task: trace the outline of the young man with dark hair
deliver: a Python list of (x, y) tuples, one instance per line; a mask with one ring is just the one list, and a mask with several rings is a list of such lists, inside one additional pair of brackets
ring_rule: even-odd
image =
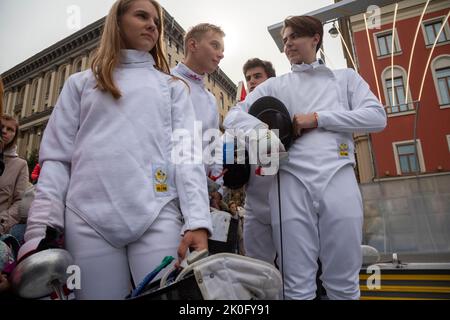
[(252, 92), (256, 87), (256, 86), (260, 84), (269, 78), (276, 76), (276, 73), (271, 62), (262, 60), (258, 58), (254, 58), (248, 60), (243, 67), (243, 71), (247, 85), (248, 92)]
[[(274, 244), (272, 235), (271, 216), (268, 196), (273, 176), (261, 176), (254, 174), (256, 166), (252, 165), (250, 177), (245, 189), (246, 196), (245, 205), (245, 214), (243, 235), (245, 252), (246, 256), (265, 261), (269, 263), (274, 264), (276, 257), (276, 250)], [(271, 62), (262, 60), (258, 58), (254, 58), (248, 60), (243, 67), (243, 72), (247, 83), (247, 87), (250, 93), (259, 85), (268, 79), (277, 76)]]
[[(280, 164), (280, 184), (273, 182), (268, 199), (271, 207), (275, 244), (281, 259), (281, 269), (284, 273), (285, 289), (284, 296), (288, 299), (315, 299), (316, 277), (318, 257), (322, 264), (322, 280), (329, 299), (356, 299), (360, 298), (359, 275), (362, 259), (360, 247), (362, 240), (363, 204), (353, 168), (355, 162), (352, 132), (375, 132), (383, 130), (386, 125), (386, 114), (381, 104), (371, 91), (367, 83), (352, 69), (330, 70), (316, 55), (322, 42), (323, 32), (322, 23), (314, 17), (296, 16), (285, 19), (282, 34), (285, 53), (292, 66), (292, 72), (266, 81), (249, 94), (244, 102), (230, 110), (224, 124), (225, 128), (241, 129), (248, 132), (263, 125), (261, 121), (246, 112), (255, 101), (264, 96), (272, 96), (283, 102), (293, 119), (294, 133), (297, 138), (289, 149), (289, 161)], [(279, 203), (281, 203), (282, 246), (280, 239)]]

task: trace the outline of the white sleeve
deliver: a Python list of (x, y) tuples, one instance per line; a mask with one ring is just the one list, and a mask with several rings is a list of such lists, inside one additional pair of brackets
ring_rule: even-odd
[(265, 126), (265, 124), (258, 119), (247, 113), (254, 102), (255, 102), (260, 98), (266, 96), (270, 96), (269, 79), (260, 85), (252, 92), (248, 95), (244, 101), (240, 102), (229, 111), (225, 119), (223, 124), (225, 129), (236, 129), (241, 130), (247, 135), (251, 130)]
[[(212, 223), (209, 208), (209, 202), (206, 176), (204, 166), (201, 160), (195, 162), (189, 161), (188, 157), (175, 161), (175, 181), (181, 209), (185, 223), (183, 230), (185, 231), (203, 228), (207, 229), (210, 234), (212, 234)], [(171, 80), (172, 118), (172, 130), (187, 130), (191, 138), (196, 137), (201, 139), (201, 132), (196, 133), (194, 128), (195, 116), (194, 109), (189, 96), (188, 89), (182, 81), (175, 80)], [(186, 150), (184, 143), (184, 139), (174, 139), (173, 149), (177, 150)], [(192, 152), (197, 155), (201, 155), (202, 151), (201, 143), (199, 144), (193, 143)]]
[(223, 170), (223, 163), (216, 163), (216, 162), (208, 166), (209, 173), (213, 176), (216, 177), (220, 177), (215, 180), (215, 182), (221, 187), (217, 190), (221, 195), (223, 198), (223, 191), (224, 193), (223, 186), (223, 178), (222, 174)]
[(248, 110), (247, 106), (244, 101), (237, 104), (237, 105), (230, 109), (224, 121), (223, 125), (226, 130), (233, 129), (240, 129), (246, 131), (250, 130), (254, 128), (259, 124), (259, 120), (248, 114)]
[(70, 77), (65, 84), (50, 118), (41, 143), (39, 158), (41, 166), (41, 171), (36, 191), (36, 195), (30, 209), (25, 237), (26, 241), (35, 238), (44, 237), (47, 225), (62, 231), (64, 228), (64, 219), (65, 203), (71, 172), (71, 163), (75, 140), (79, 126), (81, 91), (76, 86), (76, 82), (74, 78)]
[[(221, 176), (223, 169), (223, 164), (221, 163), (216, 163), (216, 162), (211, 165), (208, 168), (211, 174), (216, 177), (219, 176), (221, 177), (216, 180), (216, 183), (220, 185), (220, 189), (218, 191), (221, 195), (223, 198), (223, 177)], [(216, 115), (216, 122), (214, 128), (218, 130), (219, 130), (220, 124), (219, 117), (219, 113), (217, 112)], [(217, 106), (216, 105), (216, 110), (217, 110)], [(214, 103), (215, 105), (215, 101), (214, 99)], [(214, 142), (217, 143), (219, 142)]]
[(387, 123), (387, 119), (385, 111), (382, 105), (370, 89), (368, 84), (352, 69), (348, 69), (346, 74), (347, 80), (347, 93), (349, 105), (349, 110), (345, 111), (323, 111), (317, 112), (318, 116), (319, 127), (332, 131), (341, 132), (377, 132), (383, 130)]

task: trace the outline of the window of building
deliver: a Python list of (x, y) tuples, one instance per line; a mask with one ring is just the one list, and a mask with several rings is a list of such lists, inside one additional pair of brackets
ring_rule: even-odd
[[(440, 30), (442, 26), (443, 20), (443, 18), (439, 18), (438, 20), (427, 21), (423, 23), (423, 25), (425, 36), (425, 40), (427, 45), (433, 45)], [(449, 33), (448, 26), (445, 26), (439, 37), (436, 43), (440, 43), (445, 42), (450, 40), (450, 35)]]
[(169, 47), (172, 47), (172, 41), (170, 37), (169, 37), (168, 41)]
[(38, 83), (38, 79), (37, 79), (33, 81), (32, 88), (32, 106), (34, 106), (36, 102), (37, 98)]
[(91, 64), (93, 61), (96, 51), (97, 50), (93, 50), (89, 52), (89, 56), (87, 65), (91, 65)]
[(405, 104), (405, 89), (403, 81), (403, 77), (395, 77), (392, 86), (392, 79), (386, 79), (386, 86), (388, 94), (388, 98), (389, 106), (392, 106), (392, 113), (398, 112), (407, 111), (407, 107)]
[(446, 136), (449, 150), (450, 153), (450, 135), (448, 135)]
[(60, 94), (63, 88), (65, 80), (65, 76), (66, 68), (65, 66), (59, 69), (59, 79), (58, 94)]
[(407, 141), (397, 142), (393, 143), (395, 159), (396, 160), (397, 172), (398, 175), (403, 175), (414, 174), (420, 172), (425, 172), (425, 167), (421, 144), (420, 140), (417, 140), (416, 149), (414, 147), (414, 141)]
[(435, 83), (436, 91), (441, 108), (450, 108), (450, 55), (441, 55), (434, 59), (432, 63), (432, 68), (433, 76)]
[(7, 107), (7, 103), (9, 92), (5, 92), (2, 98), (1, 96), (0, 99), (4, 100), (3, 101), (3, 107), (4, 105), (6, 109)]
[(222, 111), (224, 108), (224, 96), (222, 92), (220, 92), (220, 100)]
[(51, 80), (51, 77), (50, 77), (48, 78), (47, 79), (46, 86), (45, 97), (46, 101), (49, 97), (50, 93)]
[(76, 64), (75, 71), (76, 72), (81, 72), (82, 68), (82, 60), (81, 60)]
[(25, 92), (26, 86), (23, 86), (19, 91), (19, 95), (16, 106), (20, 107), (21, 108), (24, 102)]
[(177, 43), (176, 48), (176, 52), (179, 53), (179, 46)]
[[(390, 31), (387, 31), (375, 34), (376, 39), (377, 49), (378, 56), (386, 56), (391, 54), (392, 52), (392, 30), (388, 30)], [(397, 32), (395, 33), (394, 46), (394, 53), (398, 53), (401, 52)]]
[(445, 68), (436, 70), (436, 76), (438, 85), (438, 89), (441, 100), (441, 104), (446, 105), (450, 104), (450, 67)]
[(46, 77), (46, 81), (45, 84), (46, 82), (45, 93), (44, 100), (47, 100), (49, 98), (51, 86), (51, 73), (48, 73)]
[(49, 99), (51, 88), (51, 86), (52, 72), (47, 72), (45, 76), (44, 75), (43, 86), (44, 90), (42, 92), (43, 98), (43, 102), (44, 108), (47, 108), (48, 107), (50, 103)]
[(414, 173), (418, 171), (418, 166), (416, 154), (413, 144), (407, 144), (403, 145), (397, 145), (397, 149), (399, 161), (400, 165), (401, 173), (404, 174)]
[(408, 100), (408, 104), (406, 104), (406, 71), (396, 65), (393, 70), (389, 67), (384, 70), (382, 74), (383, 81), (383, 85), (385, 96), (386, 111), (388, 114), (392, 114), (410, 111), (412, 111), (415, 109), (415, 105), (412, 101), (410, 92), (408, 92), (409, 99)]

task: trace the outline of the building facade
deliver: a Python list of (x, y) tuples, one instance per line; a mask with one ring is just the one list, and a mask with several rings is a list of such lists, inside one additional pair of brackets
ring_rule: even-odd
[(373, 92), (378, 95), (388, 115), (388, 124), (384, 132), (370, 135), (375, 179), (385, 179), (450, 172), (450, 31), (448, 18), (450, 2), (443, 0), (435, 0), (428, 3), (424, 0), (407, 0), (398, 2), (397, 11), (395, 3), (380, 8), (380, 16), (378, 28), (366, 29), (366, 23), (363, 14), (352, 16), (350, 22), (355, 55), (360, 74), (369, 84)]
[[(15, 117), (19, 122), (18, 152), (20, 156), (27, 159), (33, 152), (38, 151), (43, 132), (60, 93), (67, 78), (74, 73), (89, 69), (96, 49), (101, 36), (105, 17), (88, 26), (37, 54), (29, 59), (7, 71), (1, 75), (5, 86), (5, 90), (3, 98), (4, 104), (4, 112)], [(229, 109), (235, 104), (237, 87), (220, 68), (206, 78), (206, 87), (216, 98), (221, 124)], [(172, 69), (178, 62), (183, 61), (184, 55), (183, 39), (185, 32), (181, 26), (164, 9), (165, 19), (165, 35), (167, 58)]]
[[(450, 248), (450, 139), (450, 39), (449, 27), (450, 2), (445, 0), (406, 0), (402, 1), (388, 0), (335, 0), (334, 4), (306, 14), (314, 16), (325, 24), (334, 23), (339, 29), (333, 29), (333, 34), (339, 35), (349, 50), (344, 52), (349, 67), (354, 67), (365, 80), (384, 106), (388, 116), (387, 128), (379, 133), (354, 135), (357, 163), (357, 169), (364, 206), (363, 244), (371, 245), (383, 253), (409, 253), (412, 258), (429, 253), (433, 256), (423, 256), (421, 261), (435, 261), (436, 254), (443, 254), (447, 262)], [(282, 23), (269, 26), (269, 31), (279, 49), (283, 48), (280, 32)]]
[[(333, 27), (329, 32), (333, 37), (340, 36), (342, 41), (344, 52), (344, 56), (347, 61), (347, 67), (354, 68), (357, 73), (359, 70), (357, 63), (353, 63), (355, 54), (353, 44), (351, 27), (349, 18), (367, 11), (369, 7), (373, 6), (382, 7), (391, 4), (395, 0), (335, 0), (334, 4), (324, 7), (308, 13), (299, 13), (299, 15), (307, 15), (312, 16), (318, 19), (325, 25), (329, 23), (333, 23)], [(376, 177), (374, 161), (371, 140), (371, 135), (362, 133), (354, 133), (355, 156), (356, 162), (355, 173), (359, 182), (364, 183), (372, 182)], [(283, 43), (281, 37), (281, 32), (283, 25), (283, 21), (268, 27), (268, 31), (281, 52), (283, 51)], [(340, 26), (338, 30), (335, 25)], [(321, 53), (323, 60), (324, 55)]]
[[(450, 78), (449, 63), (450, 55), (449, 20), (445, 21), (450, 10), (450, 2), (445, 0), (430, 0), (427, 6), (427, 0), (335, 0), (335, 4), (304, 14), (314, 16), (325, 24), (338, 22), (340, 36), (343, 41), (344, 54), (350, 68), (354, 68), (369, 84), (384, 106), (388, 115), (388, 126), (383, 132), (372, 134), (354, 134), (357, 165), (356, 171), (360, 182), (365, 183), (386, 179), (393, 179), (430, 174), (450, 173), (450, 113), (449, 96)], [(283, 24), (281, 22), (268, 27), (269, 32), (280, 50), (284, 50), (280, 33)], [(437, 37), (442, 26), (443, 32)]]

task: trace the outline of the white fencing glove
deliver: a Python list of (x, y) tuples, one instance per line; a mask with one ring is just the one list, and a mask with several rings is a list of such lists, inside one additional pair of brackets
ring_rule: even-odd
[(274, 131), (268, 129), (267, 125), (264, 124), (255, 128), (256, 135), (254, 134), (250, 136), (250, 148), (252, 148), (250, 152), (256, 152), (257, 158), (257, 162), (258, 168), (256, 172), (257, 175), (274, 175), (278, 172), (279, 166), (281, 161), (285, 161), (288, 155), (284, 146)]

